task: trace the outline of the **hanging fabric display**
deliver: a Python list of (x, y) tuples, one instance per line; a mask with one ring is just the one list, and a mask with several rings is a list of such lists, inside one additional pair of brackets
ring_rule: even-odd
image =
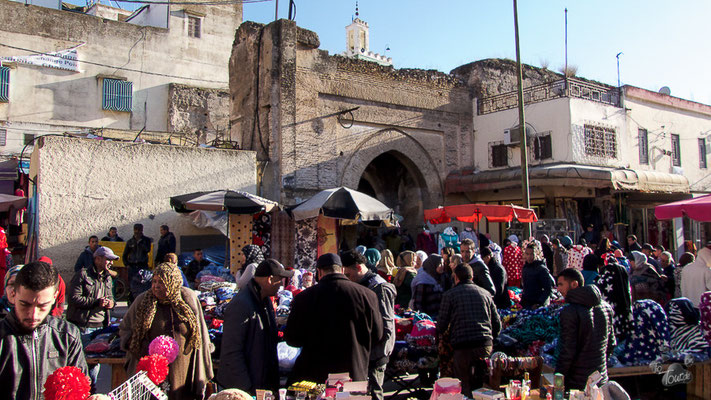
[(331, 253), (338, 254), (337, 225), (337, 220), (333, 218), (329, 218), (321, 215), (318, 218), (318, 223), (317, 236), (318, 248), (317, 255), (320, 256), (327, 253)]
[(303, 220), (296, 221), (295, 225), (296, 229), (295, 236), (295, 268), (313, 269), (315, 267), (317, 256), (317, 231), (318, 227), (317, 218), (311, 218)]
[(245, 246), (252, 243), (252, 226), (253, 216), (248, 214), (229, 214), (229, 229), (230, 251), (230, 272), (235, 273), (241, 264), (240, 258), (243, 256), (241, 249)]
[(289, 267), (293, 265), (287, 265), (287, 260), (295, 260), (295, 247), (294, 243), (295, 237), (295, 229), (294, 220), (284, 211), (273, 213), (272, 215), (271, 240), (271, 257), (280, 260), (284, 260), (285, 266)]
[(252, 244), (259, 246), (265, 258), (271, 257), (271, 236), (272, 214), (263, 212), (253, 215), (252, 236)]

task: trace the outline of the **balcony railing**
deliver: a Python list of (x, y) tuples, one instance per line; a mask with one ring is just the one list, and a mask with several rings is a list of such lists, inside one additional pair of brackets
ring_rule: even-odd
[[(582, 81), (574, 79), (568, 79), (568, 84), (566, 89), (566, 80), (561, 80), (525, 88), (523, 94), (524, 100), (524, 104), (532, 104), (564, 97), (572, 97), (579, 98), (619, 107), (620, 105), (619, 92), (618, 88), (610, 87)], [(482, 115), (514, 108), (518, 107), (518, 93), (515, 91), (484, 98), (478, 99), (478, 115)]]

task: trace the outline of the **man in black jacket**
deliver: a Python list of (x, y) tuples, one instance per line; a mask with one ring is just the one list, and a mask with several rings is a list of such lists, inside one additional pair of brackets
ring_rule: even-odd
[(524, 265), (522, 271), (522, 282), (521, 305), (525, 308), (535, 308), (549, 305), (550, 300), (555, 282), (544, 262), (541, 258), (536, 258), (536, 251), (537, 243), (529, 243), (524, 251)]
[(473, 282), (494, 296), (496, 292), (489, 270), (486, 264), (477, 256), (474, 253), (475, 246), (473, 240), (467, 238), (461, 241), (460, 249), (463, 261), (471, 266), (473, 273)]
[[(94, 253), (93, 264), (90, 268), (83, 268), (75, 274), (69, 286), (67, 297), (68, 302), (67, 315), (67, 320), (80, 327), (82, 342), (84, 346), (88, 345), (92, 338), (92, 333), (107, 326), (110, 321), (110, 313), (115, 304), (112, 292), (113, 286), (111, 276), (109, 272), (113, 262), (119, 258), (109, 247), (100, 246)], [(89, 369), (92, 387), (95, 387), (100, 369), (100, 364), (95, 364)]]
[(256, 389), (268, 389), (276, 393), (279, 388), (279, 376), (277, 352), (277, 330), (274, 307), (270, 298), (276, 295), (284, 278), (292, 278), (294, 271), (287, 271), (277, 260), (267, 259), (257, 266), (254, 276), (245, 287), (234, 296), (224, 311), (223, 333), (217, 381), (223, 388), (237, 388), (254, 395)]
[(141, 269), (148, 269), (149, 255), (151, 250), (152, 238), (143, 235), (143, 224), (134, 224), (134, 234), (127, 242), (122, 257), (124, 263), (128, 269), (128, 275), (131, 299), (135, 298), (144, 291), (150, 288), (150, 282), (144, 282), (139, 274)]
[(462, 381), (462, 394), (471, 399), (473, 389), (481, 388), (487, 370), (485, 360), (491, 355), (494, 338), (498, 335), (501, 326), (497, 310), (489, 293), (472, 282), (473, 272), (469, 265), (462, 263), (456, 267), (453, 274), (455, 287), (444, 293), (441, 304), (437, 326), (437, 332), (440, 337), (450, 328), (450, 341), (454, 349), (453, 360), (454, 376)]
[(87, 366), (82, 347), (79, 329), (69, 322), (49, 315), (57, 296), (57, 286), (59, 282), (59, 276), (55, 268), (45, 262), (32, 262), (24, 266), (17, 275), (15, 281), (15, 306), (10, 314), (0, 322), (0, 381), (3, 385), (3, 389), (0, 393), (0, 399), (38, 399), (42, 397), (43, 385), (49, 375), (60, 367), (73, 366), (80, 368), (83, 373), (87, 374)]
[(555, 372), (564, 375), (566, 389), (583, 389), (586, 384), (588, 376), (597, 370), (602, 376), (601, 385), (608, 381), (607, 368), (607, 361), (616, 343), (612, 319), (613, 311), (610, 305), (602, 300), (599, 289), (595, 285), (583, 286), (584, 281), (581, 273), (575, 269), (569, 268), (561, 272), (557, 278), (558, 289), (565, 298), (568, 304), (561, 311), (560, 316), (561, 336), (558, 344), (559, 354)]
[(175, 236), (169, 229), (168, 225), (161, 225), (159, 229), (160, 235), (157, 248), (155, 257), (156, 265), (163, 262), (166, 254), (176, 252), (176, 240)]
[(480, 249), (480, 253), (483, 262), (487, 265), (494, 285), (495, 292), (493, 299), (495, 304), (498, 309), (507, 309), (511, 307), (511, 300), (508, 291), (508, 285), (507, 274), (504, 268), (493, 255), (492, 251), (487, 246)]
[(318, 284), (306, 289), (294, 298), (284, 337), (289, 345), (303, 348), (296, 361), (288, 382), (289, 384), (303, 380), (318, 382), (325, 382), (329, 373), (348, 372), (354, 381), (367, 381), (370, 353), (372, 348), (381, 341), (383, 333), (383, 319), (379, 311), (378, 299), (373, 291), (349, 280), (342, 272), (342, 263), (339, 256), (331, 253), (326, 253), (317, 259)]
[(379, 310), (383, 319), (383, 338), (371, 349), (368, 373), (369, 390), (373, 400), (383, 400), (383, 385), (386, 366), (394, 347), (395, 339), (394, 308), (396, 293), (395, 286), (367, 268), (365, 256), (353, 250), (343, 254), (342, 259), (345, 274), (350, 280), (370, 289), (377, 295), (379, 303)]

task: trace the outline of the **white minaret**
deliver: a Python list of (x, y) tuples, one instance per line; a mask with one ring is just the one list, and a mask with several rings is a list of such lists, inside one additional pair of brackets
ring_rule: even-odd
[(369, 30), (368, 23), (359, 18), (359, 13), (358, 4), (356, 1), (356, 11), (352, 23), (346, 27), (346, 50), (343, 55), (350, 58), (361, 59), (377, 63), (381, 65), (388, 66), (392, 66), (392, 58), (374, 53), (369, 50)]

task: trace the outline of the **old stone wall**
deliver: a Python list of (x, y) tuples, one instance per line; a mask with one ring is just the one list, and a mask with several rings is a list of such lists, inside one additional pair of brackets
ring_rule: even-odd
[(229, 135), (229, 121), (230, 99), (228, 90), (203, 88), (171, 83), (169, 91), (168, 116), (168, 132), (176, 133), (191, 141), (202, 144), (211, 143), (216, 139), (226, 139)]
[(195, 228), (189, 222), (171, 209), (169, 202), (171, 196), (201, 191), (231, 188), (255, 193), (256, 175), (254, 152), (120, 142), (113, 142), (55, 137), (45, 137), (35, 149), (32, 159), (32, 169), (36, 172), (39, 232), (39, 254), (51, 257), (57, 266), (71, 278), (71, 270), (77, 257), (85, 246), (90, 235), (104, 236), (110, 226), (116, 226), (124, 239), (131, 237), (133, 223), (143, 223), (145, 234), (157, 240), (159, 225), (168, 224), (180, 242), (181, 235), (218, 234), (216, 230)]
[[(230, 65), (230, 87), (232, 99), (232, 134), (241, 140), (243, 147), (257, 151), (264, 167), (262, 190), (267, 196), (292, 205), (319, 190), (342, 185), (357, 188), (368, 166), (380, 155), (390, 154), (404, 166), (416, 190), (400, 189), (401, 203), (422, 202), (421, 207), (435, 206), (443, 201), (443, 181), (448, 172), (472, 162), (472, 100), (469, 89), (460, 78), (436, 71), (396, 69), (365, 61), (333, 56), (318, 48), (319, 40), (315, 33), (299, 28), (292, 22), (282, 20), (265, 26), (247, 22), (238, 29)], [(424, 200), (412, 197), (419, 192)]]

